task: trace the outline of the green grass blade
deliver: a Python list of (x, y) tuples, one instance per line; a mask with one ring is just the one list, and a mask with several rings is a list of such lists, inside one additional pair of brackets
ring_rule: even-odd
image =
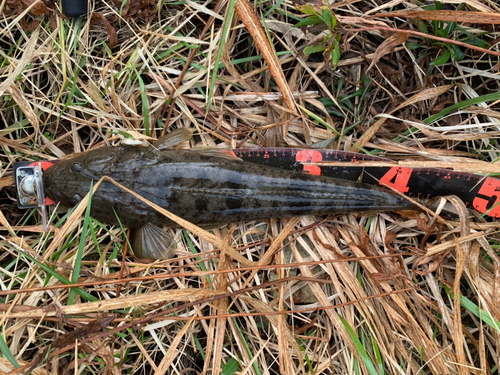
[[(88, 203), (87, 206), (84, 221), (77, 253), (75, 256), (75, 261), (73, 274), (71, 279), (73, 283), (78, 283), (79, 275), (80, 273), (84, 247), (86, 242), (90, 219), (90, 214), (92, 198), (93, 184), (93, 180), (90, 186)], [(74, 302), (75, 294), (75, 290), (71, 289), (69, 293), (67, 305), (72, 305)]]
[(14, 368), (19, 368), (20, 366), (19, 364), (11, 352), (5, 340), (3, 335), (0, 335), (0, 350), (5, 358), (11, 363)]
[(140, 88), (141, 97), (142, 105), (142, 113), (144, 120), (144, 125), (145, 131), (147, 136), (150, 136), (150, 118), (148, 101), (148, 97), (146, 91), (144, 82), (134, 65), (134, 71), (135, 71)]
[(471, 106), (487, 102), (499, 100), (500, 98), (500, 92), (496, 92), (494, 93), (485, 95), (463, 101), (450, 106), (444, 109), (438, 113), (423, 120), (424, 124), (428, 125), (434, 122), (451, 113), (452, 111), (462, 109)]
[(372, 343), (378, 366), (379, 372), (381, 374), (385, 373), (384, 372), (384, 370), (383, 359), (381, 355), (380, 350), (376, 341), (375, 338), (372, 337)]
[[(188, 246), (193, 254), (199, 254), (199, 253), (193, 243), (189, 237), (189, 232), (185, 230), (183, 231), (184, 239), (185, 239)], [(207, 270), (204, 263), (201, 260), (203, 259), (200, 257), (196, 257), (195, 260), (199, 261), (199, 266), (201, 270), (206, 272)], [(211, 285), (212, 284), (211, 279), (209, 275), (206, 275), (206, 279), (209, 285)]]
[[(8, 244), (4, 244), (4, 246), (8, 247), (17, 252), (22, 256), (34, 263), (48, 274), (53, 277), (57, 278), (61, 282), (66, 285), (71, 285), (72, 283), (71, 281), (55, 271), (49, 267), (45, 264), (39, 261), (33, 257), (28, 253), (22, 251), (18, 248), (12, 246)], [(98, 301), (98, 298), (95, 297), (79, 288), (74, 288), (75, 292), (88, 301)]]
[(193, 339), (197, 348), (198, 349), (203, 360), (204, 362), (206, 359), (206, 357), (204, 349), (198, 338), (197, 334), (193, 334)]
[(219, 42), (219, 47), (216, 58), (213, 71), (212, 72), (210, 86), (207, 101), (206, 111), (208, 112), (211, 106), (210, 105), (213, 94), (214, 89), (218, 71), (217, 67), (218, 67), (220, 62), (224, 46), (224, 42), (228, 36), (234, 11), (234, 7), (236, 0), (231, 0), (228, 5), (226, 15), (224, 18), (224, 26), (222, 32), (221, 38)]
[[(253, 353), (252, 353), (248, 344), (246, 336), (244, 335), (239, 326), (237, 319), (233, 319), (233, 323), (234, 322), (239, 334), (243, 344), (246, 350), (248, 355), (251, 360), (254, 358)], [(262, 375), (262, 373), (257, 365), (256, 361), (253, 361), (253, 367), (257, 375)]]
[[(52, 269), (46, 265), (40, 262), (26, 253), (20, 253), (41, 268), (47, 273), (52, 276), (56, 278), (61, 282), (66, 285), (71, 285), (72, 282)], [(73, 290), (83, 298), (90, 302), (99, 300), (95, 297), (79, 288), (73, 288)]]
[[(460, 297), (460, 302), (461, 306), (468, 310), (473, 314), (479, 319), (495, 330), (495, 331), (500, 332), (500, 321), (493, 317), (483, 309), (479, 308), (479, 306), (464, 296), (462, 294)], [(454, 294), (448, 287), (444, 285), (444, 288), (449, 292), (452, 299), (454, 299)]]
[(133, 254), (134, 249), (132, 247), (128, 237), (125, 229), (122, 224), (120, 219), (117, 214), (115, 209), (113, 207), (113, 211), (124, 236), (127, 243)]
[(224, 375), (234, 375), (238, 369), (239, 367), (239, 362), (234, 358), (230, 358), (229, 360), (223, 368), (221, 374)]
[(372, 375), (379, 375), (370, 357), (355, 332), (349, 324), (343, 317), (339, 315), (339, 319), (340, 318), (345, 328), (348, 332), (355, 345), (355, 346), (359, 353), (364, 364), (368, 371)]
[[(455, 110), (459, 110), (471, 106), (492, 101), (500, 100), (500, 91), (495, 93), (489, 94), (466, 100), (455, 104), (443, 109), (442, 111), (423, 120), (423, 124), (429, 125), (438, 120), (449, 114)], [(405, 131), (402, 136), (398, 136), (393, 140), (397, 142), (401, 142), (404, 138), (410, 134), (410, 131)], [(411, 132), (415, 132), (419, 130), (412, 126)]]
[(264, 15), (265, 19), (266, 18), (270, 15), (269, 14), (273, 13), (275, 9), (279, 7), (281, 4), (285, 2), (285, 0), (280, 0), (276, 2), (276, 4), (271, 7)]

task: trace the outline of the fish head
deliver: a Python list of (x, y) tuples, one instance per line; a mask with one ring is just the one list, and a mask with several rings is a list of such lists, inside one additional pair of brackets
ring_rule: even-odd
[(88, 152), (69, 159), (60, 161), (43, 172), (43, 180), (44, 190), (48, 197), (56, 202), (60, 202), (62, 205), (70, 207), (78, 203), (89, 192), (92, 181), (97, 182), (102, 176), (106, 174), (107, 168), (104, 167), (112, 162), (111, 155), (103, 155), (102, 152)]

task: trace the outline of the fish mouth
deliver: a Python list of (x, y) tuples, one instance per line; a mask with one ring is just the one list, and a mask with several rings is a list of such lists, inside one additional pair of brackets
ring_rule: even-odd
[(84, 182), (80, 176), (74, 176), (70, 169), (65, 167), (64, 163), (58, 163), (44, 171), (43, 176), (43, 182), (45, 194), (50, 198), (56, 202), (58, 202), (65, 206), (71, 206), (78, 202), (81, 198), (76, 203), (74, 197), (80, 197), (82, 193), (81, 192)]

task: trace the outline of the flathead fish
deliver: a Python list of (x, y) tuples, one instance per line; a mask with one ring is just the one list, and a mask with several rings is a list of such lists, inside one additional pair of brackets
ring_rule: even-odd
[[(52, 199), (66, 206), (74, 206), (88, 193), (92, 181), (96, 182), (106, 175), (155, 204), (195, 224), (206, 225), (305, 215), (323, 215), (337, 213), (414, 209), (413, 204), (404, 198), (386, 189), (366, 184), (268, 167), (242, 161), (224, 151), (159, 150), (152, 147), (119, 146), (96, 149), (56, 164), (45, 171), (43, 178), (45, 192)], [(93, 196), (92, 201), (91, 216), (104, 223), (118, 224), (118, 218), (123, 226), (135, 229), (134, 251), (138, 257), (159, 259), (173, 257), (172, 247), (158, 226), (172, 226), (173, 222), (140, 200), (111, 183), (104, 180)]]

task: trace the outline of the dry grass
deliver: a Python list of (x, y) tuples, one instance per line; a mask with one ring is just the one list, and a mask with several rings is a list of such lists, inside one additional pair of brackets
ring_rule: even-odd
[[(120, 228), (104, 227), (85, 216), (85, 200), (69, 216), (53, 213), (51, 233), (42, 233), (39, 212), (16, 209), (11, 173), (13, 161), (59, 158), (106, 144), (118, 144), (125, 136), (149, 140), (175, 128), (188, 128), (195, 132), (189, 146), (244, 147), (307, 146), (330, 139), (330, 148), (341, 150), (379, 150), (387, 157), (417, 167), (429, 162), (448, 167), (464, 164), (486, 173), (498, 172), (500, 117), (499, 4), (490, 0), (443, 1), (443, 12), (426, 14), (422, 22), (407, 13), (384, 14), (395, 11), (424, 10), (411, 1), (340, 1), (330, 6), (338, 21), (334, 29), (323, 23), (300, 30), (292, 26), (307, 16), (289, 2), (174, 2), (139, 0), (91, 3), (95, 16), (77, 20), (64, 19), (39, 2), (0, 0), (0, 143), (1, 301), (0, 372), (34, 370), (35, 374), (62, 373), (117, 374), (121, 373), (326, 374), (376, 373), (423, 374), (499, 374), (500, 361), (500, 292), (499, 223), (468, 211), (456, 197), (448, 198), (459, 214), (457, 220), (439, 220), (428, 214), (406, 216), (395, 212), (235, 224), (209, 232), (182, 221), (183, 230), (171, 231), (179, 241), (177, 259), (147, 264), (124, 254), (125, 240)], [(332, 38), (325, 45), (327, 53), (304, 54), (305, 47), (318, 46), (331, 34), (339, 36), (339, 66), (332, 67)], [(441, 65), (432, 65), (444, 55), (454, 54)], [(456, 20), (456, 29), (445, 29)]]

